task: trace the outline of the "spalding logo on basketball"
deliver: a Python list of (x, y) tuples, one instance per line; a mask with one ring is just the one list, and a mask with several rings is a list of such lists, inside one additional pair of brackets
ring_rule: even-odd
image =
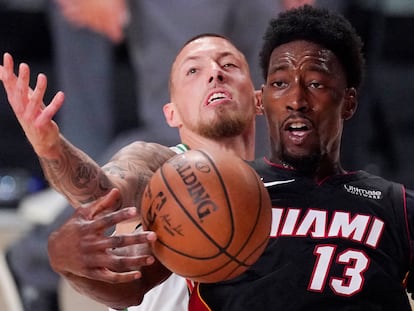
[(249, 268), (263, 252), (268, 240), (271, 223), (271, 205), (269, 196), (256, 172), (240, 158), (224, 153), (215, 153), (198, 150), (192, 150), (173, 157), (168, 161), (154, 174), (145, 190), (142, 201), (143, 229), (156, 232), (158, 239), (152, 245), (154, 254), (166, 267), (177, 274), (195, 281), (208, 283), (222, 281), (238, 276)]

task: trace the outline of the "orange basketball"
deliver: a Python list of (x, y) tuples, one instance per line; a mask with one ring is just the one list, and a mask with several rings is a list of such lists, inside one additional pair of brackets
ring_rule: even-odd
[(236, 277), (248, 269), (262, 254), (267, 244), (271, 225), (271, 205), (269, 196), (256, 172), (240, 158), (224, 153), (215, 153), (199, 150), (192, 150), (175, 156), (165, 163), (152, 177), (145, 190), (142, 201), (143, 229), (156, 232), (158, 238), (152, 245), (154, 254), (162, 264), (175, 273), (192, 280), (207, 283), (222, 281)]

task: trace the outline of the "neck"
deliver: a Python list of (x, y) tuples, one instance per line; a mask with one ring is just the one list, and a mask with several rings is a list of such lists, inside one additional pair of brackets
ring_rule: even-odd
[(285, 161), (279, 157), (275, 156), (272, 156), (268, 159), (273, 163), (278, 164), (284, 167), (296, 170), (303, 173), (308, 176), (313, 178), (318, 181), (322, 180), (332, 175), (343, 174), (347, 172), (342, 168), (338, 156), (333, 159), (326, 155), (321, 158), (317, 163), (306, 165), (306, 161), (297, 166), (293, 163)]

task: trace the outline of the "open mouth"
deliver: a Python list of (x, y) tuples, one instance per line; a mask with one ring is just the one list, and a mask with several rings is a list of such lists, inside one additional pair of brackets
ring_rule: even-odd
[(310, 121), (306, 119), (301, 118), (300, 120), (290, 120), (292, 121), (286, 123), (284, 128), (287, 133), (289, 138), (293, 143), (298, 145), (303, 143), (306, 138), (311, 132), (313, 128), (313, 127)]
[(214, 92), (209, 96), (207, 101), (207, 105), (216, 104), (223, 100), (231, 99), (231, 96), (228, 94), (224, 92)]
[(309, 129), (308, 125), (306, 123), (302, 122), (294, 122), (289, 124), (286, 129), (291, 132), (301, 132), (308, 131)]
[(216, 101), (218, 101), (222, 99), (227, 98), (226, 95), (226, 94), (219, 92), (220, 93), (216, 93), (212, 94), (208, 100), (208, 104), (210, 104)]

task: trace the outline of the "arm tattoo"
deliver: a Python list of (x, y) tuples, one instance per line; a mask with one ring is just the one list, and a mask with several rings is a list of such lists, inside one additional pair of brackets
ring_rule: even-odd
[(64, 140), (62, 143), (62, 153), (58, 159), (52, 159), (40, 158), (41, 165), (46, 178), (52, 187), (66, 196), (70, 202), (76, 206), (80, 204), (86, 204), (107, 193), (112, 186), (111, 182), (100, 167), (91, 159), (86, 155), (75, 148), (67, 144)]

